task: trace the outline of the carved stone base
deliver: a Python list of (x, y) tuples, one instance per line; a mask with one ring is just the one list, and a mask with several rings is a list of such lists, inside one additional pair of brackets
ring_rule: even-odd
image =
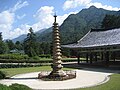
[(56, 72), (58, 73), (51, 71), (53, 72), (49, 72), (45, 71), (47, 72), (43, 71), (42, 72), (38, 74), (38, 79), (40, 79), (46, 81), (61, 81), (71, 79), (76, 78), (76, 71), (65, 71), (65, 72), (61, 70), (62, 71)]
[(52, 71), (49, 75), (49, 77), (63, 77), (67, 75), (63, 70), (58, 70), (60, 71)]

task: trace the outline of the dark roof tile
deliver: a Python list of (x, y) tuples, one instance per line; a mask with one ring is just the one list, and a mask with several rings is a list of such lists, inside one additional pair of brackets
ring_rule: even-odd
[(119, 45), (120, 43), (120, 27), (119, 29), (115, 29), (105, 30), (101, 29), (101, 31), (99, 28), (99, 31), (95, 30), (95, 29), (90, 31), (82, 38), (78, 41), (78, 43), (71, 44), (67, 45), (63, 45), (63, 47), (74, 48), (79, 48), (94, 47), (106, 46), (110, 45), (108, 46), (113, 45)]

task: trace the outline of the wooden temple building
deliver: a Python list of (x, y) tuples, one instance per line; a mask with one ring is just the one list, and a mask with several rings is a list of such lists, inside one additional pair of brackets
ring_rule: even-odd
[[(78, 64), (82, 64), (97, 65), (103, 65), (105, 66), (114, 65), (112, 64), (117, 65), (115, 64), (120, 65), (120, 28), (118, 29), (92, 29), (82, 38), (76, 43), (66, 45), (62, 45), (63, 48), (69, 48), (75, 51), (77, 51), (78, 55), (77, 54), (78, 60)], [(83, 57), (87, 59), (85, 60), (80, 60), (80, 57)]]

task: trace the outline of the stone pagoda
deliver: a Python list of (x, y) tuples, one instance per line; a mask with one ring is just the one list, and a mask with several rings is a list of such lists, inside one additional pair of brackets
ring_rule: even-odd
[(61, 52), (60, 39), (59, 27), (57, 22), (56, 21), (56, 17), (58, 16), (54, 15), (55, 20), (53, 24), (53, 64), (51, 66), (53, 70), (52, 71), (49, 76), (52, 77), (62, 77), (66, 76), (66, 73), (62, 70), (63, 66), (61, 65), (62, 61), (61, 62), (62, 57), (60, 56), (62, 56)]
[(63, 66), (61, 65), (62, 61), (61, 62), (62, 57), (60, 56), (62, 56), (61, 51), (60, 38), (59, 27), (57, 22), (56, 21), (56, 17), (58, 16), (54, 15), (55, 20), (53, 24), (53, 62), (51, 66), (52, 70), (53, 71), (46, 73), (48, 72), (43, 72), (43, 71), (38, 74), (38, 79), (46, 80), (50, 81), (49, 80), (57, 81), (55, 80), (59, 81), (64, 80), (71, 79), (76, 77), (76, 72), (74, 71), (64, 71), (62, 70)]

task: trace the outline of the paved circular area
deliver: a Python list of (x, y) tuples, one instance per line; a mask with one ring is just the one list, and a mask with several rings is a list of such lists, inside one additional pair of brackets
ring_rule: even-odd
[(30, 73), (24, 74), (20, 74), (12, 77), (12, 79), (10, 79), (0, 80), (0, 83), (4, 84), (9, 85), (13, 83), (17, 83), (26, 85), (33, 89), (46, 89), (44, 90), (49, 89), (70, 89), (81, 88), (93, 86), (101, 84), (109, 80), (108, 76), (112, 74), (110, 73), (98, 72), (94, 71), (80, 70), (76, 70), (77, 74), (77, 77), (74, 79), (62, 81), (43, 81), (39, 79), (37, 79), (38, 74), (39, 72)]

